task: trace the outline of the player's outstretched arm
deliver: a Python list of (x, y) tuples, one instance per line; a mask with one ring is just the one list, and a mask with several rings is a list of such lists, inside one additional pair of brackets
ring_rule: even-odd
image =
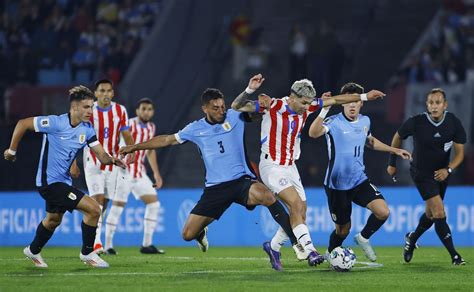
[(11, 161), (15, 161), (16, 159), (16, 154), (18, 147), (19, 144), (23, 137), (27, 130), (28, 131), (34, 131), (34, 117), (29, 117), (31, 118), (26, 118), (21, 120), (17, 123), (12, 136), (11, 142), (9, 148), (4, 151), (4, 158), (7, 160)]
[(372, 90), (367, 93), (361, 94), (346, 94), (334, 96), (330, 98), (323, 98), (323, 105), (324, 107), (338, 104), (342, 104), (359, 101), (361, 100), (364, 101), (370, 101), (375, 100), (379, 98), (382, 98), (386, 95), (382, 92), (377, 90)]
[(265, 79), (261, 74), (257, 74), (250, 79), (247, 88), (240, 94), (235, 98), (231, 105), (232, 109), (242, 112), (248, 112), (252, 113), (257, 111), (257, 101), (250, 100), (250, 96), (255, 90), (259, 88)]
[(126, 168), (126, 164), (121, 160), (117, 158), (115, 158), (110, 155), (105, 151), (100, 143), (97, 143), (95, 146), (91, 147), (91, 149), (102, 164), (107, 165), (108, 165), (112, 164), (120, 167), (125, 169)]
[(121, 155), (125, 155), (139, 150), (149, 150), (166, 147), (168, 146), (180, 144), (176, 138), (174, 134), (172, 135), (164, 135), (156, 136), (150, 140), (138, 144), (125, 146), (120, 148), (119, 152)]
[[(326, 133), (326, 129), (323, 125), (324, 120), (331, 107), (332, 106), (330, 106), (322, 108), (319, 114), (315, 120), (313, 120), (312, 124), (311, 124), (309, 129), (309, 133), (308, 133), (311, 138), (317, 138), (325, 134)], [(331, 92), (326, 92), (322, 94), (321, 99), (325, 100), (331, 98)]]
[(155, 150), (153, 149), (154, 150), (149, 150), (147, 153), (147, 159), (151, 168), (153, 172), (154, 178), (155, 181), (154, 186), (156, 189), (160, 189), (162, 187), (163, 183), (163, 182), (159, 169), (157, 159), (157, 155)]
[(366, 146), (374, 150), (384, 152), (388, 152), (394, 154), (403, 158), (404, 159), (411, 160), (412, 158), (411, 153), (403, 149), (392, 147), (382, 142), (376, 138), (372, 136), (368, 136), (366, 143)]

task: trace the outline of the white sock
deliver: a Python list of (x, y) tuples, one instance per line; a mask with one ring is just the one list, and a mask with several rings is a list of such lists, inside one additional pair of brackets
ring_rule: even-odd
[(143, 239), (142, 246), (148, 246), (152, 245), (152, 240), (153, 234), (157, 225), (158, 215), (159, 214), (160, 202), (157, 201), (146, 205), (146, 207), (144, 217), (144, 234)]
[(120, 217), (125, 207), (113, 205), (110, 209), (106, 219), (105, 232), (105, 249), (113, 248), (113, 238), (118, 224), (120, 220)]
[(369, 239), (364, 238), (361, 234), (362, 233), (358, 233), (358, 236), (359, 240), (365, 243), (369, 242)]
[(103, 206), (100, 205), (100, 216), (97, 225), (96, 234), (94, 243), (94, 247), (96, 244), (100, 244), (102, 245), (101, 239), (101, 235), (103, 215)]
[(283, 227), (279, 227), (279, 228), (273, 237), (270, 242), (272, 250), (276, 251), (280, 251), (281, 248), (289, 238), (285, 232), (282, 228)]
[(305, 250), (310, 251), (314, 251), (316, 250), (314, 246), (313, 245), (310, 235), (308, 227), (304, 224), (300, 224), (293, 228), (293, 231), (299, 243), (303, 246)]

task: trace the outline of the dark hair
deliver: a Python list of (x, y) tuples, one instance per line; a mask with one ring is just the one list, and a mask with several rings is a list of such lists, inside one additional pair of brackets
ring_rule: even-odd
[(429, 95), (437, 93), (441, 93), (445, 101), (446, 101), (446, 95), (445, 91), (441, 88), (435, 88), (431, 89), (429, 93), (428, 93), (426, 97), (428, 98)]
[(340, 91), (341, 94), (353, 94), (355, 93), (360, 94), (364, 93), (364, 88), (360, 85), (354, 82), (349, 82), (342, 86), (341, 90)]
[(223, 100), (224, 96), (223, 94), (219, 89), (213, 88), (208, 88), (202, 93), (201, 97), (202, 105), (206, 105), (207, 104), (212, 100), (220, 99), (221, 97)]
[(136, 105), (136, 109), (139, 109), (142, 103), (143, 104), (149, 104), (153, 106), (154, 106), (153, 101), (149, 98), (143, 98), (139, 100)]
[(97, 81), (96, 81), (94, 85), (95, 85), (95, 90), (97, 90), (97, 88), (98, 88), (100, 84), (110, 84), (113, 88), (113, 82), (111, 80), (104, 78), (105, 79), (101, 79)]
[(75, 101), (79, 101), (87, 99), (94, 99), (94, 95), (90, 89), (82, 85), (81, 85), (73, 87), (69, 91), (69, 101), (71, 102)]

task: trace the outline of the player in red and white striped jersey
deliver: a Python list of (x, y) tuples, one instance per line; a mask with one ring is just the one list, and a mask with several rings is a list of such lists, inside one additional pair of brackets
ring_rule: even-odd
[[(113, 238), (122, 213), (131, 191), (136, 199), (141, 199), (146, 205), (144, 216), (144, 235), (140, 252), (147, 254), (163, 254), (164, 251), (156, 248), (152, 243), (152, 239), (154, 231), (157, 225), (160, 205), (155, 188), (158, 189), (162, 187), (162, 178), (159, 171), (156, 154), (155, 150), (140, 150), (136, 152), (135, 161), (129, 164), (127, 170), (119, 170), (119, 178), (117, 184), (117, 191), (106, 220), (106, 233), (105, 252), (112, 255), (116, 254), (113, 244)], [(143, 98), (137, 104), (136, 111), (137, 117), (133, 118), (129, 120), (130, 131), (136, 144), (146, 142), (155, 136), (155, 124), (151, 122), (154, 112), (154, 106), (152, 101), (147, 98)], [(154, 185), (146, 173), (145, 162), (146, 157), (154, 175), (155, 184)]]
[[(294, 234), (298, 240), (299, 246), (295, 243), (294, 248), (299, 259), (308, 259), (308, 263), (312, 266), (322, 262), (322, 257), (316, 250), (312, 242), (308, 228), (305, 223), (306, 213), (306, 196), (295, 162), (300, 157), (300, 148), (301, 132), (309, 114), (313, 113), (321, 107), (361, 100), (374, 100), (385, 95), (381, 92), (375, 90), (363, 95), (353, 94), (348, 94), (331, 97), (329, 92), (323, 94), (321, 98), (315, 100), (316, 92), (311, 81), (305, 79), (297, 81), (292, 85), (290, 95), (282, 98), (271, 98), (265, 95), (261, 95), (258, 102), (249, 100), (250, 94), (260, 87), (264, 80), (263, 75), (259, 74), (251, 77), (247, 89), (236, 98), (232, 104), (233, 109), (244, 112), (259, 112), (264, 114), (261, 126), (261, 157), (259, 168), (262, 181), (289, 207), (291, 222)], [(278, 253), (281, 247), (288, 238), (283, 230), (279, 229), (270, 243), (272, 251)]]
[[(90, 120), (93, 125), (99, 141), (103, 146), (106, 152), (114, 157), (118, 157), (120, 135), (121, 133), (127, 145), (133, 145), (133, 139), (129, 131), (127, 110), (124, 106), (111, 101), (114, 96), (113, 83), (107, 79), (102, 79), (95, 82), (95, 96), (97, 100), (94, 104), (93, 109), (93, 113)], [(115, 194), (118, 172), (118, 168), (114, 166), (102, 165), (90, 149), (87, 146), (84, 150), (84, 168), (86, 181), (90, 196), (96, 200), (102, 208), (102, 214), (106, 212), (108, 200), (112, 200)], [(98, 252), (102, 252), (101, 231), (103, 214), (101, 215), (97, 229), (94, 249)], [(128, 161), (133, 161), (133, 157), (128, 157)], [(78, 167), (74, 165), (73, 168)]]

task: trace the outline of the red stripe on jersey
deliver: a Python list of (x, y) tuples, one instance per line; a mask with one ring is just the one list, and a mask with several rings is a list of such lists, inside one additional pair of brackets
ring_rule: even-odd
[(116, 137), (114, 150), (114, 154), (117, 155), (119, 150), (120, 128), (121, 129), (124, 125), (125, 127), (126, 122), (125, 120), (124, 113), (122, 113), (122, 109), (120, 105), (118, 104), (116, 104), (116, 108), (117, 116), (120, 117), (120, 120), (116, 127), (116, 133), (117, 133)]
[(286, 160), (287, 150), (286, 152), (287, 146), (287, 140), (288, 134), (289, 122), (288, 115), (289, 115), (288, 111), (285, 111), (282, 115), (282, 125), (281, 136), (280, 155), (280, 165), (284, 165)]
[(277, 113), (279, 109), (280, 109), (282, 105), (282, 101), (281, 100), (277, 100), (276, 105), (272, 108), (270, 108), (271, 126), (270, 132), (269, 147), (270, 156), (274, 161), (276, 158), (276, 143), (277, 121)]
[[(114, 126), (113, 114), (113, 110), (111, 109), (107, 112), (108, 124), (108, 138), (107, 136), (108, 142), (107, 149), (109, 154), (113, 156), (114, 155), (113, 148), (113, 139), (114, 129), (113, 124)], [(101, 170), (103, 170), (107, 167), (109, 171), (112, 171), (113, 167), (113, 165), (108, 165), (108, 166), (105, 165), (101, 165)]]
[(293, 161), (294, 147), (296, 138), (300, 131), (301, 131), (302, 127), (301, 126), (301, 130), (299, 127), (299, 122), (300, 120), (298, 116), (294, 116), (293, 119), (294, 123), (294, 127), (291, 135), (290, 146), (290, 160), (289, 165), (291, 165)]

